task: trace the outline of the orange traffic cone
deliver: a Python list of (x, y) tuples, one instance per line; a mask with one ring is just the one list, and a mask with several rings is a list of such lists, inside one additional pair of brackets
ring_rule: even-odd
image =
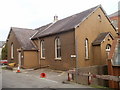
[(21, 71), (20, 72), (20, 68), (19, 65), (16, 73), (20, 73)]

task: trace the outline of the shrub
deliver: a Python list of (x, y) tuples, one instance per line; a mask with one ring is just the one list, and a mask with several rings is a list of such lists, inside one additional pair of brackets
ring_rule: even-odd
[(2, 54), (1, 59), (3, 60), (7, 60), (7, 44), (5, 44), (5, 46), (2, 50)]

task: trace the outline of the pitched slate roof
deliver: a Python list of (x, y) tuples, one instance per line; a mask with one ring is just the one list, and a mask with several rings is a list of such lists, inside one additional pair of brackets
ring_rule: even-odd
[(91, 13), (97, 9), (97, 8), (101, 5), (97, 6), (82, 12), (68, 17), (57, 21), (57, 22), (51, 24), (44, 27), (46, 28), (43, 29), (38, 31), (38, 33), (33, 36), (32, 39), (35, 39), (39, 37), (42, 37), (54, 34), (67, 31), (72, 30), (79, 24), (85, 20), (85, 18), (87, 18)]
[(110, 35), (113, 40), (113, 37), (110, 32), (102, 32), (104, 33), (100, 33), (96, 39), (94, 40), (92, 44), (93, 46), (100, 45), (103, 40), (104, 40), (107, 35)]
[(41, 31), (48, 27), (48, 26), (52, 24), (53, 23), (50, 23), (48, 24), (35, 29), (36, 30), (37, 30)]
[(120, 10), (110, 15), (109, 16), (109, 17), (120, 16)]
[(5, 41), (0, 41), (0, 48), (2, 48), (3, 44), (4, 46)]
[(37, 49), (34, 45), (31, 39), (29, 38), (38, 31), (35, 30), (23, 28), (19, 28), (13, 27), (10, 29), (14, 32), (17, 39), (20, 43), (24, 51), (25, 50), (37, 50)]

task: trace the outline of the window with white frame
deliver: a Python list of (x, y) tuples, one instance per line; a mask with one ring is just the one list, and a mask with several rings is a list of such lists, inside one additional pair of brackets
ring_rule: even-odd
[(89, 57), (89, 48), (88, 43), (88, 39), (86, 37), (85, 42), (85, 59), (88, 59)]
[(60, 38), (58, 36), (55, 40), (55, 58), (57, 59), (61, 59), (61, 45)]
[(45, 59), (45, 49), (44, 40), (42, 40), (41, 43), (41, 58)]
[(106, 49), (107, 57), (108, 57), (111, 49), (111, 45), (109, 44), (106, 45)]
[(11, 59), (15, 58), (14, 57), (14, 47), (12, 42), (11, 47)]

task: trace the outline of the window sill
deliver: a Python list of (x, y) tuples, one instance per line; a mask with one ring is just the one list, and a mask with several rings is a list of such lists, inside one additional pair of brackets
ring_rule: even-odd
[(14, 58), (11, 58), (11, 60), (14, 60)]
[(91, 58), (85, 58), (85, 60), (89, 60)]
[(61, 58), (55, 58), (55, 60), (61, 60)]
[(44, 59), (45, 61), (45, 57), (41, 57), (40, 59)]

